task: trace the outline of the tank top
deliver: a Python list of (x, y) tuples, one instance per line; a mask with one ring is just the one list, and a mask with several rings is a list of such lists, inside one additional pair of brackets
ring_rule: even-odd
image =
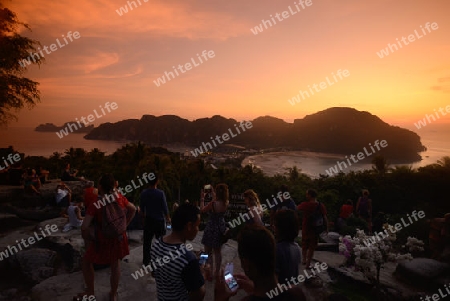
[(75, 211), (78, 207), (74, 205), (70, 205), (67, 210), (69, 218), (69, 224), (73, 227), (80, 227), (83, 221), (78, 219)]

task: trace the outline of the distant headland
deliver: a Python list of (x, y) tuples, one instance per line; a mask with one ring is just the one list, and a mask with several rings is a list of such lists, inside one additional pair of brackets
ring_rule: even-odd
[[(38, 125), (35, 129), (35, 131), (42, 132), (56, 132), (66, 128), (70, 124), (76, 124), (79, 128), (79, 129), (73, 132), (76, 133), (87, 133), (91, 132), (94, 128), (94, 125), (92, 125), (86, 126), (82, 123), (78, 123), (74, 121), (64, 123), (61, 127), (55, 125), (52, 123), (47, 123)], [(81, 127), (80, 127), (77, 124), (81, 124)]]
[[(233, 138), (233, 144), (252, 149), (261, 149), (276, 148), (288, 151), (295, 150), (350, 155), (377, 140), (386, 140), (389, 146), (378, 153), (388, 159), (393, 163), (409, 163), (421, 160), (420, 152), (425, 151), (426, 147), (422, 144), (419, 136), (412, 131), (385, 123), (378, 117), (367, 112), (345, 107), (334, 107), (306, 116), (301, 119), (295, 119), (293, 123), (287, 123), (281, 119), (269, 116), (259, 117), (251, 121), (253, 125), (251, 129)], [(234, 127), (240, 122), (233, 119), (216, 115), (210, 118), (203, 118), (192, 121), (173, 115), (165, 115), (157, 117), (152, 115), (143, 115), (141, 119), (129, 119), (113, 123), (104, 123), (94, 129), (86, 135), (84, 139), (101, 140), (116, 140), (143, 141), (155, 146), (181, 143), (193, 147), (210, 140)]]

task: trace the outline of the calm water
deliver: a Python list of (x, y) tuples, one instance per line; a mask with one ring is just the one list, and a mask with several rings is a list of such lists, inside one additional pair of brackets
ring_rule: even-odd
[(112, 153), (127, 142), (104, 141), (96, 140), (87, 140), (82, 137), (86, 134), (74, 134), (72, 133), (60, 139), (55, 132), (35, 132), (33, 128), (14, 128), (12, 127), (7, 130), (0, 130), (1, 141), (0, 142), (0, 147), (7, 147), (11, 145), (15, 148), (14, 149), (27, 155), (40, 156), (49, 156), (55, 152), (63, 152), (71, 147), (78, 148), (82, 148), (88, 151), (94, 148), (97, 148), (109, 154)]
[[(318, 153), (295, 151), (297, 152), (271, 153), (263, 154), (247, 157), (242, 163), (242, 165), (252, 164), (260, 169), (267, 175), (281, 174), (286, 173), (287, 169), (296, 166), (304, 173), (316, 178), (320, 174), (326, 174), (326, 170), (337, 164), (337, 161), (344, 161), (345, 155), (334, 155)], [(420, 153), (422, 157), (422, 161), (409, 164), (414, 168), (420, 167), (435, 163), (445, 156), (450, 156), (450, 125), (428, 125), (428, 128), (423, 128), (415, 132), (419, 134), (423, 145), (427, 146), (427, 151)], [(343, 170), (344, 172), (368, 169), (372, 168), (372, 164), (354, 164), (348, 168)]]
[[(31, 128), (21, 128), (17, 127), (6, 130), (0, 130), (0, 147), (7, 147), (11, 145), (20, 152), (30, 155), (50, 156), (54, 152), (62, 152), (71, 147), (79, 147), (89, 151), (94, 148), (98, 148), (108, 154), (112, 153), (117, 149), (126, 144), (124, 141), (111, 141), (87, 140), (83, 138), (84, 134), (71, 134), (61, 139), (53, 132), (36, 132)], [(243, 165), (251, 163), (260, 168), (268, 175), (286, 172), (286, 169), (295, 166), (299, 168), (305, 173), (314, 177), (320, 174), (325, 174), (325, 171), (336, 164), (336, 161), (342, 161), (344, 156), (306, 152), (288, 152), (284, 153), (270, 153), (247, 157), (242, 163)], [(421, 141), (427, 148), (426, 152), (421, 153), (423, 160), (409, 165), (411, 165), (415, 168), (434, 163), (444, 156), (450, 156), (450, 125), (429, 125), (428, 128), (424, 128), (416, 131), (421, 137)], [(370, 169), (371, 164), (355, 164), (344, 171)], [(182, 151), (179, 149), (171, 149), (174, 151)]]

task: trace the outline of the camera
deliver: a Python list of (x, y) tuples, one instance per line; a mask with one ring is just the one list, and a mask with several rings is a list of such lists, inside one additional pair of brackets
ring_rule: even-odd
[(205, 201), (212, 201), (212, 185), (208, 184), (204, 186)]

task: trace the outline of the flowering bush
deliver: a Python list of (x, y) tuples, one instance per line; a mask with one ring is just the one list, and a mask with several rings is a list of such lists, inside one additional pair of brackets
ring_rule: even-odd
[[(374, 236), (370, 237), (365, 234), (363, 230), (358, 229), (354, 238), (348, 235), (340, 238), (339, 252), (346, 257), (346, 266), (354, 266), (357, 271), (361, 271), (366, 277), (370, 281), (379, 288), (379, 280), (380, 270), (385, 262), (396, 262), (401, 260), (412, 259), (412, 257), (410, 253), (402, 254), (394, 253), (393, 243), (396, 239), (395, 233), (389, 230), (393, 227), (386, 224), (384, 226), (385, 231)], [(414, 238), (409, 237), (406, 246), (410, 250), (419, 250), (423, 247), (423, 242)]]
[(408, 237), (407, 240), (407, 244), (406, 242), (405, 246), (410, 253), (423, 252), (424, 250), (424, 242), (414, 237)]

